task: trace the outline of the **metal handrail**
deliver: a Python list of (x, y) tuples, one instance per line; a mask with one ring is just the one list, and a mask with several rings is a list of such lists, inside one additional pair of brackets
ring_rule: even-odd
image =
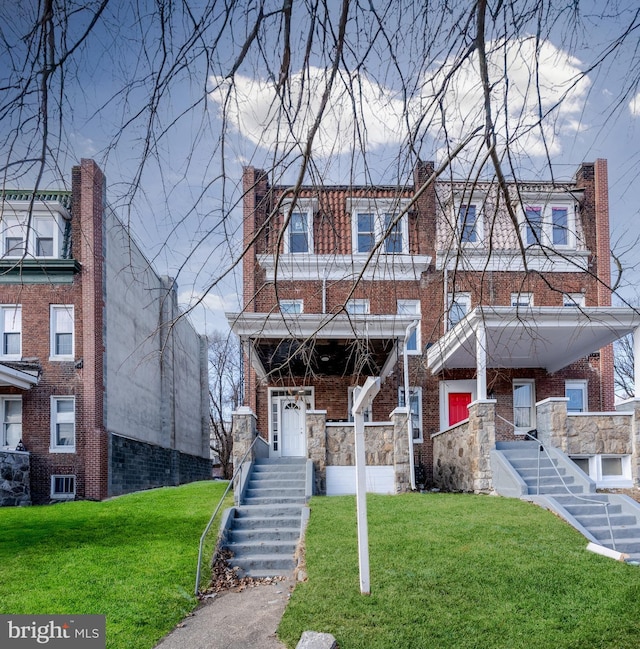
[(195, 587), (195, 593), (196, 598), (199, 594), (199, 586), (201, 574), (201, 565), (205, 539), (212, 525), (214, 520), (235, 480), (241, 470), (248, 455), (260, 437), (256, 436), (240, 461), (221, 498), (200, 538), (196, 576)]
[[(613, 550), (617, 550), (613, 531), (610, 519), (609, 506), (610, 502), (603, 502), (588, 498), (571, 492), (569, 488), (552, 459), (548, 451), (543, 443), (538, 437), (531, 434), (534, 430), (537, 435), (537, 428), (532, 431), (526, 432), (519, 432), (518, 434), (524, 435), (539, 444), (540, 450), (545, 453), (557, 475), (560, 479), (564, 488), (568, 494), (573, 496), (578, 499), (593, 504), (599, 505), (604, 507)], [(536, 489), (536, 495), (540, 495), (540, 451), (538, 455)], [(515, 424), (496, 413), (496, 417), (513, 427), (514, 431), (516, 430)]]

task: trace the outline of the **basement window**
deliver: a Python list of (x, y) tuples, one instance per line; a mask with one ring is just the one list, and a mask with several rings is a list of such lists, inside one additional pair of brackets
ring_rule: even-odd
[(71, 499), (75, 498), (76, 488), (76, 475), (51, 475), (51, 498), (56, 499)]

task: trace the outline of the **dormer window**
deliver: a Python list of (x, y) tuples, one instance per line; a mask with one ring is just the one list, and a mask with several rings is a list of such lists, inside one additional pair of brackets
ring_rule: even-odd
[(314, 214), (313, 202), (309, 200), (298, 200), (292, 209), (291, 204), (283, 206), (282, 211), (284, 218), (289, 220), (284, 235), (284, 254), (305, 254), (312, 253), (314, 248), (313, 241), (313, 212)]
[(479, 216), (479, 210), (477, 205), (473, 204), (464, 204), (459, 206), (458, 215), (458, 226), (461, 244), (469, 243), (474, 244), (479, 242), (481, 238), (479, 230), (480, 225)]
[(402, 254), (408, 252), (408, 228), (407, 215), (401, 213), (406, 207), (406, 201), (401, 201), (386, 199), (354, 199), (349, 201), (347, 207), (352, 212), (352, 230), (353, 252), (357, 254), (367, 254), (371, 252), (378, 246), (381, 252), (388, 254)]
[(532, 202), (523, 206), (523, 240), (526, 246), (545, 246), (561, 248), (572, 248), (576, 247), (575, 222), (575, 209), (573, 204), (560, 202), (539, 203)]
[(62, 235), (62, 221), (54, 214), (41, 215), (34, 214), (29, 222), (27, 213), (12, 215), (3, 215), (2, 221), (3, 225), (1, 236), (2, 240), (2, 256), (9, 258), (19, 258), (25, 256), (40, 258), (59, 258), (61, 254), (63, 236)]

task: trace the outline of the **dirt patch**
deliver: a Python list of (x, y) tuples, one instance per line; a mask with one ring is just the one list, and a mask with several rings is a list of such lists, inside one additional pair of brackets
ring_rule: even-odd
[(636, 501), (640, 503), (640, 488), (637, 488), (633, 488), (625, 489), (599, 489), (597, 493), (602, 493), (623, 494), (628, 496)]

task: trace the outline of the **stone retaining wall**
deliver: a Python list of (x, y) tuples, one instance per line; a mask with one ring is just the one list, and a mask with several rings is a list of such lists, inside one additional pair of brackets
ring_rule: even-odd
[(0, 451), (0, 506), (31, 505), (30, 482), (30, 454), (27, 452), (15, 451)]
[(438, 487), (447, 491), (459, 491), (481, 493), (491, 493), (493, 489), (490, 461), (490, 452), (495, 446), (495, 400), (475, 401), (469, 405), (469, 419), (464, 422), (433, 437), (434, 473), (434, 482)]

